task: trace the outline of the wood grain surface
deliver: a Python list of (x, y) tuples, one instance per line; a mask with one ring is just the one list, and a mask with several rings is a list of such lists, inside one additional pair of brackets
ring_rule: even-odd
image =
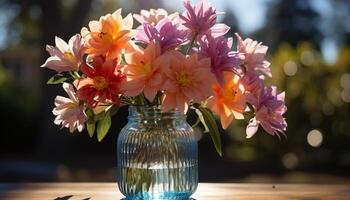
[[(350, 185), (332, 185), (288, 184), (229, 184), (207, 183), (201, 183), (192, 198), (196, 200), (350, 200)], [(118, 191), (116, 183), (31, 183), (24, 184), (0, 184), (0, 199), (3, 200), (116, 200), (123, 199), (123, 195)]]

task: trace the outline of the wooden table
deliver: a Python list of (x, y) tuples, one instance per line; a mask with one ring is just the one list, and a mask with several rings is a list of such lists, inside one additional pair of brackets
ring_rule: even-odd
[[(223, 184), (201, 183), (193, 197), (195, 200), (350, 200), (350, 185), (321, 185), (299, 184)], [(3, 200), (118, 200), (124, 198), (117, 189), (115, 183), (35, 183), (29, 184), (0, 184), (0, 199)]]

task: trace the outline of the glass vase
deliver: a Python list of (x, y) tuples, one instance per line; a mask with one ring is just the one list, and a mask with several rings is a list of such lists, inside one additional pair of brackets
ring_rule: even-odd
[(198, 186), (197, 142), (194, 137), (193, 130), (190, 125), (186, 122), (186, 115), (182, 114), (177, 111), (163, 113), (159, 108), (153, 107), (129, 106), (129, 112), (128, 123), (121, 131), (119, 135), (117, 144), (118, 170), (118, 185), (121, 192), (128, 199), (159, 199), (164, 200), (171, 199), (175, 200), (180, 199), (188, 199), (194, 192)]

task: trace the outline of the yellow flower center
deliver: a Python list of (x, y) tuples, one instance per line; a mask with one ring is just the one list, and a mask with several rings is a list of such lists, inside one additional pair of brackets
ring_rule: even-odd
[(236, 94), (239, 92), (235, 89), (239, 89), (237, 88), (232, 88), (228, 87), (230, 88), (225, 88), (223, 92), (223, 95), (225, 99), (230, 100), (234, 100), (236, 96)]
[(142, 73), (147, 75), (151, 73), (153, 68), (152, 65), (152, 63), (148, 62), (150, 63), (145, 63), (141, 62), (141, 64), (142, 64), (140, 69), (142, 70)]
[(64, 51), (64, 54), (67, 60), (68, 60), (72, 62), (76, 61), (75, 60), (75, 59), (74, 55), (70, 52), (66, 51), (65, 53)]
[(101, 90), (107, 88), (108, 84), (108, 82), (104, 77), (100, 76), (96, 76), (93, 80), (94, 84), (94, 88), (98, 90)]
[(112, 42), (114, 38), (109, 34), (104, 32), (100, 32), (99, 34), (98, 32), (98, 36), (102, 41), (104, 43), (110, 43)]
[(176, 74), (176, 80), (178, 85), (182, 87), (189, 87), (192, 83), (192, 76), (184, 71), (182, 71), (177, 73)]
[(67, 109), (74, 109), (78, 107), (79, 105), (75, 103), (71, 102), (67, 104)]
[(278, 115), (274, 113), (271, 113), (271, 116), (273, 120), (277, 120), (278, 119)]

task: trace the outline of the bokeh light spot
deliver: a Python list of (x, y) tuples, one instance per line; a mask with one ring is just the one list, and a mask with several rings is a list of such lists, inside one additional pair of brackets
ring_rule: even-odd
[(297, 166), (299, 162), (299, 160), (295, 153), (288, 153), (284, 155), (282, 159), (282, 162), (285, 167), (285, 168), (290, 169), (295, 169)]
[(323, 137), (322, 133), (318, 130), (314, 129), (315, 130), (311, 130), (308, 134), (307, 137), (307, 141), (310, 146), (314, 147), (318, 147), (322, 144), (323, 138)]
[(350, 103), (350, 89), (344, 89), (341, 94), (342, 100), (347, 103)]
[(350, 74), (345, 73), (341, 76), (340, 81), (340, 83), (343, 88), (346, 89), (350, 89)]
[(289, 60), (291, 61), (286, 62), (283, 67), (284, 73), (289, 76), (293, 76), (297, 73), (298, 69), (298, 65), (293, 61)]
[(334, 114), (335, 109), (334, 108), (333, 104), (331, 104), (331, 103), (327, 101), (328, 102), (323, 103), (322, 108), (322, 110), (324, 114), (329, 116)]
[(309, 66), (310, 65), (314, 64), (315, 61), (315, 57), (313, 52), (311, 51), (303, 51), (301, 54), (300, 61), (301, 59), (302, 64)]
[(245, 129), (244, 128), (237, 125), (237, 124), (233, 124), (235, 125), (229, 126), (229, 127), (226, 131), (232, 139), (232, 140), (237, 141), (242, 141), (246, 140), (246, 139)]
[(334, 105), (336, 106), (340, 106), (344, 103), (343, 102), (341, 98), (341, 93), (338, 88), (329, 88), (327, 92), (327, 97), (330, 102)]

